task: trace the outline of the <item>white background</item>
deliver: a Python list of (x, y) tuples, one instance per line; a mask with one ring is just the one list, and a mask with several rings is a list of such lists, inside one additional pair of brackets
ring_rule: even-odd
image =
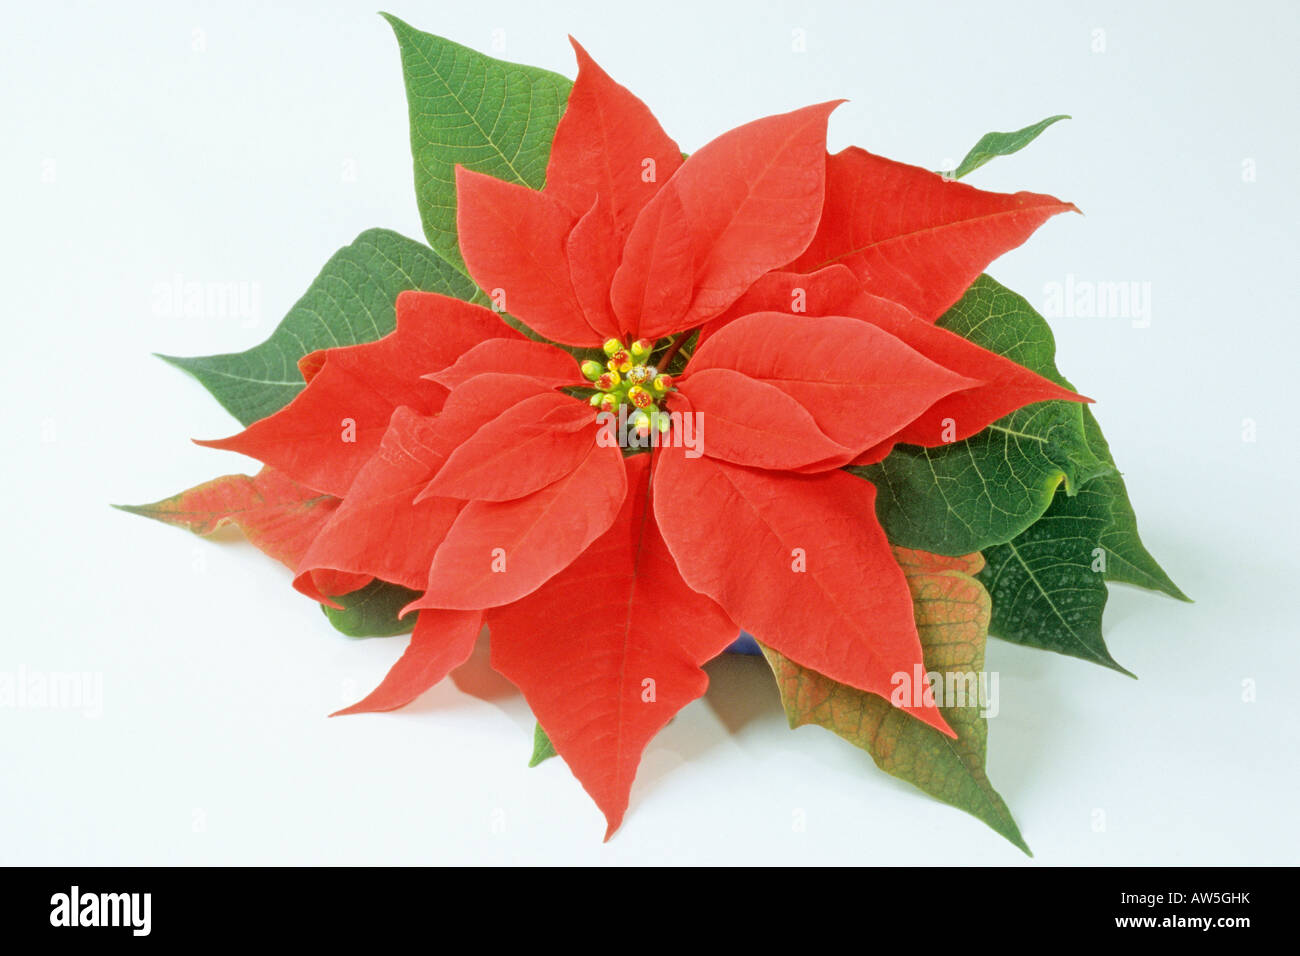
[[(484, 700), (443, 684), (400, 714), (325, 720), (380, 679), (406, 639), (349, 641), (289, 587), (289, 573), (241, 541), (209, 542), (108, 508), (108, 502), (147, 502), (252, 463), (187, 442), (232, 433), (235, 424), (198, 384), (150, 356), (242, 350), (265, 337), (334, 250), (371, 225), (418, 237), (397, 44), (372, 4), (12, 4), (0, 39), (3, 217), (4, 552), (0, 672), (90, 672), (103, 678), (103, 713), (0, 707), (0, 863), (741, 863), (1029, 863), (980, 823), (877, 771), (867, 756), (817, 727), (789, 732), (762, 662), (730, 659), (710, 667), (714, 686), (649, 746), (624, 828), (606, 845), (598, 811), (559, 760), (528, 770), (532, 720), (518, 696)], [(1092, 397), (1130, 487), (1147, 543), (1197, 604), (1114, 587), (1105, 625), (1111, 650), (1140, 680), (1047, 653), (991, 642), (988, 666), (1001, 672), (1001, 714), (991, 722), (989, 769), (1042, 864), (1297, 863), (1296, 447), (1297, 249), (1297, 6), (1286, 3), (769, 3), (710, 4), (394, 3), (393, 13), (484, 52), (504, 30), (504, 57), (573, 74), (569, 31), (619, 80), (643, 96), (685, 150), (756, 116), (843, 96), (830, 138), (932, 168), (952, 164), (982, 133), (1072, 113), (1027, 150), (974, 173), (976, 186), (1049, 192), (1077, 203), (1087, 215), (1059, 217), (989, 271), (1041, 306), (1045, 284), (1064, 280), (1150, 282), (1153, 310), (1147, 329), (1122, 316), (1056, 319), (1060, 368)], [(155, 291), (174, 280), (249, 283), (258, 293), (257, 318), (159, 314)], [(793, 30), (806, 30), (807, 52), (792, 51)]]

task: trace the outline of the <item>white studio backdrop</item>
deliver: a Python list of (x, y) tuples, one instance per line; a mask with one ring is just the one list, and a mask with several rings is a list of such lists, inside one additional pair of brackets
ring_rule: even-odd
[[(151, 356), (239, 351), (266, 337), (332, 252), (372, 225), (419, 237), (397, 44), (371, 3), (10, 4), (0, 42), (5, 319), (0, 378), (8, 436), (0, 488), (6, 506), (0, 674), (87, 674), (98, 692), (94, 708), (0, 707), (0, 863), (1028, 863), (982, 824), (877, 771), (866, 755), (817, 727), (789, 731), (761, 661), (729, 658), (710, 667), (713, 686), (649, 746), (623, 829), (606, 845), (597, 810), (559, 760), (528, 770), (532, 720), (523, 702), (487, 679), (478, 697), (444, 684), (399, 714), (325, 720), (378, 682), (405, 639), (349, 641), (289, 587), (289, 574), (236, 537), (212, 543), (108, 508), (108, 502), (147, 502), (254, 463), (188, 443), (233, 432), (235, 423), (195, 382)], [(1086, 215), (1058, 217), (989, 271), (1043, 310), (1066, 288), (1122, 282), (1130, 305), (1053, 317), (1060, 369), (1091, 396), (1128, 483), (1146, 541), (1195, 605), (1115, 586), (1105, 620), (1108, 645), (1138, 682), (1080, 661), (991, 641), (987, 665), (1000, 673), (999, 714), (990, 723), (989, 771), (1042, 864), (1297, 862), (1296, 545), (1297, 155), (1300, 8), (1287, 2), (1195, 3), (524, 3), (395, 1), (391, 11), (416, 26), (497, 55), (574, 75), (568, 32), (645, 101), (688, 152), (736, 123), (814, 102), (848, 96), (831, 121), (832, 149), (851, 143), (928, 168), (950, 167), (982, 133), (1070, 113), (1022, 153), (990, 163), (968, 180), (987, 189), (1045, 191), (1077, 203)], [(244, 305), (233, 313), (185, 315), (164, 290), (188, 282), (235, 284)]]

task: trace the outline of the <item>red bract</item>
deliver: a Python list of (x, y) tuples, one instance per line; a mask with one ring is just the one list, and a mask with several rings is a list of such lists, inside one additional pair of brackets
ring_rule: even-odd
[[(1077, 396), (930, 323), (992, 258), (1022, 241), (1047, 215), (1072, 207), (1043, 196), (988, 194), (854, 150), (827, 158), (824, 133), (833, 102), (758, 120), (724, 134), (684, 160), (643, 103), (608, 78), (575, 43), (580, 67), (540, 192), (458, 169), (458, 236), (469, 272), (496, 304), (554, 343), (604, 351), (582, 363), (556, 345), (526, 340), (488, 309), (417, 291), (398, 297), (396, 332), (378, 342), (315, 353), (301, 363), (307, 388), (283, 410), (214, 445), (255, 456), (310, 489), (339, 498), (298, 562), (296, 587), (328, 603), (324, 581), (380, 579), (421, 591), (409, 648), (378, 690), (345, 713), (399, 708), (467, 658), (482, 624), (492, 631), (492, 663), (521, 689), (553, 743), (605, 813), (611, 833), (622, 819), (636, 767), (647, 741), (707, 685), (700, 665), (723, 650), (742, 626), (789, 659), (845, 684), (889, 697), (892, 677), (923, 665), (909, 589), (874, 514), (874, 487), (842, 466), (879, 460), (898, 442), (931, 446), (968, 436), (1026, 403)], [(656, 440), (653, 453), (620, 447), (597, 410), (616, 412)], [(694, 329), (701, 334), (682, 373), (670, 380), (665, 364)], [(952, 734), (932, 700), (907, 708), (917, 719)]]

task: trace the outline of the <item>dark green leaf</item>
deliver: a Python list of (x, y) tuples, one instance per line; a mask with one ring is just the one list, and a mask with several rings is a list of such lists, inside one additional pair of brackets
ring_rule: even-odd
[[(1106, 579), (1156, 590), (1183, 601), (1190, 600), (1174, 583), (1145, 547), (1138, 533), (1135, 513), (1120, 474), (1117, 470), (1112, 474), (1094, 479), (1097, 490), (1108, 498), (1110, 507), (1110, 521), (1099, 542), (1106, 552)], [(1108, 445), (1090, 408), (1084, 407), (1085, 432), (1094, 451), (1113, 468), (1114, 464)]]
[[(1014, 539), (1044, 513), (1062, 482), (1072, 495), (1086, 480), (1109, 469), (1088, 447), (1079, 403), (1054, 401), (1032, 404), (1005, 417), (969, 439), (933, 448), (901, 445), (880, 464), (851, 470), (877, 485), (877, 515), (894, 545), (950, 555), (965, 554)], [(938, 324), (1059, 383), (1065, 384), (1055, 365), (1055, 342), (1048, 323), (1021, 297), (987, 276), (980, 276), (958, 303), (940, 318)]]
[(322, 609), (336, 629), (350, 637), (385, 637), (411, 632), (417, 616), (413, 613), (403, 619), (397, 618), (401, 609), (419, 597), (421, 593), (393, 584), (376, 580), (362, 589), (333, 599), (343, 606), (342, 610), (322, 605)]
[(160, 357), (194, 375), (244, 426), (282, 408), (305, 387), (296, 362), (304, 355), (317, 349), (371, 342), (391, 332), (395, 325), (395, 299), (402, 290), (417, 289), (468, 299), (476, 292), (472, 283), (421, 244), (387, 230), (375, 229), (363, 232), (356, 240), (336, 253), (266, 341), (244, 352), (200, 357)]
[(497, 60), (440, 37), (418, 31), (397, 18), (384, 13), (398, 39), (408, 100), (417, 202), (426, 237), (435, 251), (459, 270), (465, 270), (457, 239), (454, 169), (456, 165), (534, 188), (542, 188), (554, 130), (564, 109), (571, 84), (565, 77), (548, 71)]
[(1014, 132), (992, 132), (984, 135), (968, 153), (952, 174), (953, 178), (961, 178), (995, 158), (1017, 152), (1031, 142), (1047, 128), (1060, 120), (1069, 119), (1069, 115), (1056, 115)]
[(1095, 480), (1087, 484), (1073, 497), (1059, 490), (1045, 515), (1013, 540), (984, 550), (987, 567), (978, 575), (993, 598), (993, 615), (989, 633), (1016, 643), (1049, 650), (1090, 661), (1135, 676), (1113, 660), (1102, 637), (1102, 617), (1108, 595), (1104, 571), (1104, 552), (1099, 542), (1111, 518), (1111, 498)]

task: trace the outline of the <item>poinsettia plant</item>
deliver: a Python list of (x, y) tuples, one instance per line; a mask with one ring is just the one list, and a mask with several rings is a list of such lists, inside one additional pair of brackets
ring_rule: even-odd
[(412, 635), (382, 684), (342, 714), (399, 709), (465, 662), (486, 629), (493, 666), (520, 688), (539, 721), (533, 763), (557, 752), (617, 829), (645, 746), (708, 682), (702, 667), (747, 631), (770, 664), (791, 724), (818, 723), (867, 750), (882, 768), (975, 815), (1025, 850), (1019, 830), (985, 773), (985, 698), (952, 694), (982, 677), (986, 633), (1119, 668), (1100, 636), (1108, 579), (1182, 595), (1142, 546), (1124, 486), (1088, 404), (1056, 370), (1050, 329), (1025, 301), (981, 272), (1070, 204), (1042, 194), (984, 192), (956, 180), (994, 157), (1019, 150), (1056, 119), (983, 139), (953, 174), (940, 175), (852, 148), (828, 155), (825, 136), (834, 101), (754, 120), (684, 155), (643, 102), (605, 73), (576, 41), (577, 80), (487, 57), (389, 17), (403, 51), (418, 202), (429, 245), (373, 229), (339, 252), (268, 340), (244, 353), (169, 360), (193, 373), (245, 427), (235, 436), (199, 443), (259, 459), (260, 473), (228, 476), (134, 511), (206, 534), (227, 521), (294, 571), (293, 584), (349, 636)]

